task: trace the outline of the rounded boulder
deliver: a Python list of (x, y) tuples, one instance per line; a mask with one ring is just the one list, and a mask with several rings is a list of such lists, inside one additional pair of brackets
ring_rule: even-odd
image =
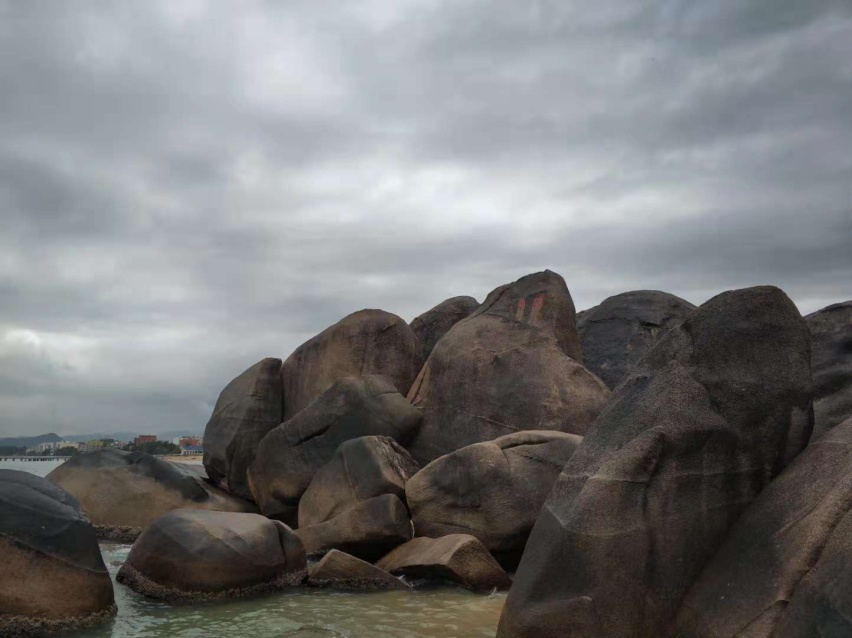
[(301, 583), (306, 575), (306, 556), (302, 543), (286, 525), (256, 514), (189, 510), (177, 510), (159, 517), (147, 527), (134, 544), (128, 557), (118, 574), (118, 580), (146, 596), (162, 600), (199, 600), (236, 597), (280, 589)]
[(51, 631), (76, 629), (109, 620), (115, 613), (112, 581), (103, 561), (94, 529), (77, 500), (63, 490), (40, 477), (14, 470), (0, 470), (0, 555), (2, 559), (0, 580), (0, 636), (34, 636)]
[(174, 509), (189, 508), (238, 512), (251, 512), (256, 510), (253, 504), (216, 489), (190, 468), (143, 453), (106, 449), (74, 456), (47, 475), (49, 481), (63, 488), (78, 499), (102, 538), (126, 542), (134, 540), (144, 528), (156, 518)]

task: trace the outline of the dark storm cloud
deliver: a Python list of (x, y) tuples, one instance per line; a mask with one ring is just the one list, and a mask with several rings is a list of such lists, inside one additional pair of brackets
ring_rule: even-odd
[(538, 2), (493, 1), (92, 3), (0, 0), (0, 433), (201, 430), (222, 385), (262, 356), (285, 356), (301, 342), (353, 310), (377, 306), (410, 318), (449, 296), (470, 293), (482, 299), (492, 287), (548, 266), (564, 275), (579, 309), (630, 288), (663, 288), (698, 303), (727, 288), (772, 282), (783, 287), (805, 313), (852, 296), (852, 153), (852, 66), (852, 5), (843, 0), (804, 3), (785, 0)]

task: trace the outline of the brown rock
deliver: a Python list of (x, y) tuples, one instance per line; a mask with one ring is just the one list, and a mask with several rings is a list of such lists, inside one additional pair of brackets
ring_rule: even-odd
[[(716, 554), (691, 589), (680, 610), (676, 634), (680, 638), (771, 638), (784, 635), (795, 637), (852, 634), (852, 588), (848, 579), (852, 550), (848, 542), (852, 520), (852, 421), (852, 417), (810, 445), (765, 489), (739, 519)], [(786, 627), (797, 627), (795, 632), (786, 631)]]
[(194, 472), (177, 463), (172, 463), (142, 452), (123, 452), (112, 448), (94, 452), (75, 455), (52, 471), (46, 478), (77, 498), (102, 537), (118, 533), (122, 540), (132, 540), (154, 519), (174, 509), (187, 508), (241, 512), (255, 511), (253, 504), (215, 489)]
[(76, 499), (64, 491), (40, 477), (14, 470), (0, 470), (0, 554), (2, 561), (0, 572), (0, 635), (9, 637), (41, 634), (52, 631), (76, 629), (106, 621), (115, 614), (114, 597), (111, 579), (103, 562), (94, 529)]
[(824, 433), (847, 418), (852, 417), (852, 300), (832, 305), (809, 315), (805, 318), (812, 336), (812, 357), (811, 361), (814, 387), (814, 402), (815, 424), (811, 441), (816, 440)]
[(438, 580), (449, 580), (469, 589), (507, 588), (511, 585), (511, 581), (505, 572), (477, 538), (464, 534), (453, 534), (438, 538), (416, 538), (398, 547), (379, 561), (376, 566), (393, 574), (402, 575), (415, 579)]
[(301, 583), (306, 575), (306, 556), (301, 542), (286, 525), (256, 514), (186, 510), (177, 510), (160, 517), (150, 524), (138, 538), (118, 575), (118, 581), (149, 597), (165, 600), (199, 600), (235, 597), (279, 589)]
[(397, 496), (385, 494), (358, 503), (338, 516), (324, 522), (295, 530), (304, 545), (307, 554), (312, 556), (322, 554), (333, 548), (369, 561), (374, 561), (398, 545), (412, 539), (412, 528), (407, 509)]
[(299, 502), (299, 528), (317, 524), (333, 518), (361, 501), (384, 494), (393, 494), (405, 501), (405, 482), (420, 469), (407, 451), (391, 438), (383, 436), (368, 436), (349, 440), (341, 444), (329, 462), (317, 471)]
[(428, 358), (437, 343), (449, 329), (459, 321), (467, 317), (480, 305), (473, 297), (465, 296), (458, 296), (446, 300), (417, 317), (409, 325), (421, 344), (424, 360)]
[(283, 420), (283, 400), (281, 382), (281, 359), (266, 358), (251, 367), (229, 383), (221, 393), (204, 433), (204, 465), (211, 482), (244, 499), (252, 499), (247, 478), (248, 467), (253, 460), (260, 440)]
[(530, 536), (500, 621), (498, 637), (658, 638), (669, 635), (680, 603), (737, 518), (767, 483), (805, 446), (812, 427), (809, 332), (795, 306), (781, 291), (771, 286), (726, 292), (705, 303), (682, 324), (670, 330), (620, 386), (555, 483)]
[(290, 419), (338, 380), (348, 376), (384, 375), (404, 397), (422, 365), (422, 354), (419, 342), (410, 328), (399, 316), (379, 310), (362, 310), (351, 314), (297, 348), (283, 364), (282, 378), (285, 401), (284, 420)]
[(370, 435), (389, 436), (404, 445), (420, 424), (421, 414), (402, 397), (385, 377), (373, 375), (363, 377), (346, 377), (337, 381), (296, 416), (272, 430), (259, 444), (257, 454), (249, 472), (250, 488), (263, 514), (296, 525), (299, 501), (317, 471), (331, 460), (338, 447), (347, 440)]
[(411, 478), (406, 485), (406, 496), (417, 536), (437, 537), (460, 533), (470, 534), (479, 539), (492, 554), (509, 565), (516, 564), (539, 512), (557, 477), (582, 440), (578, 435), (547, 430), (516, 432), (491, 441), (471, 445), (436, 459)]
[(409, 590), (409, 586), (389, 573), (367, 562), (332, 548), (311, 570), (308, 581), (310, 585), (320, 587), (331, 587), (341, 589), (374, 590)]
[(582, 435), (606, 402), (609, 392), (604, 383), (582, 366), (579, 341), (574, 322), (574, 306), (564, 280), (557, 274), (547, 271), (527, 276), (493, 291), (482, 305), (467, 318), (455, 324), (436, 345), (409, 393), (411, 402), (423, 411), (423, 424), (408, 449), (421, 465), (470, 444), (491, 440), (518, 430), (539, 429), (558, 430)]

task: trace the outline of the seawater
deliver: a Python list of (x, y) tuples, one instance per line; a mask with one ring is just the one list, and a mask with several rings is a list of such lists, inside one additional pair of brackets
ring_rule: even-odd
[[(290, 635), (308, 638), (493, 638), (505, 598), (505, 593), (475, 593), (449, 585), (408, 592), (357, 593), (301, 587), (261, 597), (214, 603), (192, 604), (168, 604), (146, 599), (121, 584), (114, 584), (118, 612), (114, 621), (90, 630), (61, 634), (59, 638), (285, 638)], [(113, 579), (130, 550), (130, 545), (103, 543), (100, 548)], [(44, 476), (58, 466), (59, 462), (0, 462), (0, 468), (18, 469)]]

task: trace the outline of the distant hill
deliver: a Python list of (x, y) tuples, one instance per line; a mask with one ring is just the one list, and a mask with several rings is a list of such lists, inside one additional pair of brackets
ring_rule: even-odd
[(35, 446), (42, 443), (55, 442), (63, 440), (60, 436), (54, 433), (49, 433), (31, 437), (10, 437), (0, 438), (0, 447), (22, 447), (27, 448)]

